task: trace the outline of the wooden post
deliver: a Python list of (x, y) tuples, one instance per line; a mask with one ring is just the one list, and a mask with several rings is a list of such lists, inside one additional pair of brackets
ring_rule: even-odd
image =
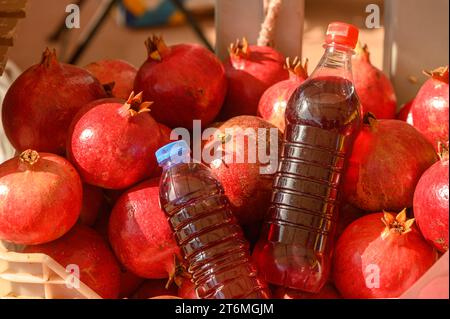
[[(250, 44), (256, 44), (260, 29), (265, 16), (265, 4), (266, 0), (216, 0), (216, 53), (222, 60), (228, 56), (228, 48), (229, 44), (239, 38), (246, 37)], [(304, 11), (304, 0), (283, 0), (276, 26), (275, 39), (275, 48), (287, 56), (297, 56), (301, 57)]]
[(385, 24), (384, 70), (391, 78), (397, 95), (399, 106), (415, 96), (420, 86), (427, 78), (422, 74), (422, 70), (430, 70), (442, 66), (448, 65), (449, 47), (449, 0), (441, 0), (425, 1), (421, 0), (385, 0)]

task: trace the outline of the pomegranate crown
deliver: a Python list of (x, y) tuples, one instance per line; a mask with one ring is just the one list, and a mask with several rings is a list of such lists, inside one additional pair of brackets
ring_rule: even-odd
[(449, 84), (449, 70), (448, 66), (443, 66), (445, 67), (439, 67), (433, 70), (429, 71), (423, 71), (424, 74), (432, 78), (443, 82)]
[(56, 53), (56, 49), (53, 49), (51, 50), (47, 47), (42, 54), (41, 60), (40, 64), (45, 66), (46, 67), (50, 67), (51, 65), (58, 64), (57, 54)]
[(229, 48), (229, 52), (231, 56), (233, 56), (243, 58), (248, 58), (250, 53), (249, 47), (249, 43), (245, 37), (243, 37), (242, 40), (237, 39), (236, 42), (230, 44)]
[(124, 105), (124, 110), (128, 111), (132, 116), (143, 113), (147, 112), (151, 112), (150, 107), (153, 103), (154, 102), (142, 102), (143, 91), (136, 95), (132, 92), (129, 97), (127, 101)]
[(362, 44), (359, 40), (355, 48), (356, 57), (360, 58), (370, 63), (370, 53), (367, 44)]
[(393, 214), (387, 212), (383, 212), (384, 214), (381, 220), (384, 224), (386, 226), (381, 235), (381, 237), (384, 241), (391, 233), (395, 233), (403, 235), (411, 231), (412, 231), (412, 225), (414, 224), (415, 218), (407, 219), (406, 212), (406, 208), (399, 213), (395, 216), (395, 218)]
[(38, 152), (34, 150), (30, 149), (28, 149), (24, 151), (19, 155), (19, 159), (21, 163), (25, 163), (31, 165), (33, 165), (39, 161), (40, 156)]
[(296, 77), (305, 79), (308, 78), (308, 74), (307, 70), (308, 64), (308, 59), (306, 58), (304, 63), (302, 65), (302, 63), (301, 59), (297, 56), (293, 58), (293, 59), (289, 57), (286, 58), (284, 68), (288, 70), (290, 74), (291, 75)]
[(155, 61), (161, 61), (162, 59), (163, 54), (168, 50), (168, 48), (164, 41), (162, 36), (152, 35), (152, 36), (148, 38), (145, 42), (145, 44), (148, 54), (149, 59), (151, 59)]
[(185, 265), (180, 261), (179, 257), (175, 254), (173, 256), (174, 260), (173, 262), (174, 268), (170, 275), (165, 287), (167, 289), (169, 288), (172, 283), (174, 283), (179, 287), (182, 285), (183, 279), (191, 279), (191, 275), (188, 272)]

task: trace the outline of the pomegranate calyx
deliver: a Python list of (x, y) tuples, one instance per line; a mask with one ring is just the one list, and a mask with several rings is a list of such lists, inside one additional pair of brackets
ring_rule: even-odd
[(360, 59), (364, 60), (370, 63), (370, 53), (367, 44), (362, 45), (362, 44), (359, 40), (355, 48), (356, 57)]
[(294, 78), (305, 79), (308, 77), (307, 67), (308, 65), (308, 59), (306, 58), (304, 63), (302, 64), (301, 58), (300, 60), (298, 56), (297, 56), (293, 59), (287, 57), (285, 63), (284, 68), (288, 70), (291, 78), (296, 79)]
[(373, 113), (369, 112), (368, 112), (364, 115), (363, 120), (363, 124), (370, 125), (368, 126), (374, 127), (377, 122), (377, 118), (376, 117)]
[(149, 59), (151, 59), (155, 61), (161, 61), (164, 54), (168, 49), (168, 48), (163, 39), (162, 36), (151, 35), (153, 36), (151, 37), (150, 37), (145, 41), (145, 45), (147, 49)]
[(132, 92), (129, 97), (127, 101), (124, 105), (123, 109), (127, 111), (133, 116), (137, 115), (138, 114), (146, 112), (150, 112), (150, 106), (154, 103), (152, 102), (146, 101), (148, 102), (142, 102), (142, 100), (143, 92), (141, 92), (136, 95)]
[(428, 76), (432, 78), (443, 82), (449, 84), (449, 67), (447, 66), (443, 67), (440, 67), (433, 70), (429, 71), (424, 70), (423, 73)]
[(231, 43), (229, 49), (230, 56), (236, 58), (248, 58), (250, 54), (249, 45), (247, 40), (244, 36), (241, 40), (237, 39), (235, 43)]
[(47, 47), (43, 52), (40, 64), (48, 68), (49, 67), (53, 65), (58, 65), (58, 61), (56, 53), (56, 50), (54, 49), (51, 50)]
[(406, 208), (399, 213), (394, 217), (391, 213), (385, 212), (382, 218), (382, 221), (386, 227), (381, 234), (381, 238), (384, 240), (392, 233), (398, 233), (403, 235), (411, 231), (415, 220), (414, 218), (408, 219), (406, 213)]
[(443, 142), (439, 141), (438, 144), (438, 155), (441, 161), (448, 161), (449, 159), (449, 141)]
[(113, 82), (106, 83), (102, 85), (108, 97), (113, 97), (112, 91), (113, 91), (115, 84), (114, 80)]
[(167, 282), (165, 286), (166, 289), (169, 289), (172, 283), (175, 283), (177, 287), (181, 287), (184, 278), (185, 279), (191, 279), (191, 275), (188, 272), (184, 264), (180, 261), (179, 257), (175, 254), (173, 255), (174, 259), (174, 264), (173, 262), (174, 267), (173, 271), (169, 274), (169, 277)]
[(38, 152), (34, 150), (29, 149), (22, 152), (19, 157), (21, 162), (24, 163), (26, 163), (30, 165), (33, 165), (39, 161), (40, 156)]

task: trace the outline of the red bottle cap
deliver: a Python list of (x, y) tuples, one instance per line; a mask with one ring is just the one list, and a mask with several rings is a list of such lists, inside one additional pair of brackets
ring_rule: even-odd
[(325, 42), (328, 44), (334, 43), (351, 47), (352, 49), (356, 46), (358, 39), (359, 32), (358, 28), (350, 24), (345, 23), (341, 22), (333, 22), (328, 25), (328, 29), (327, 29)]

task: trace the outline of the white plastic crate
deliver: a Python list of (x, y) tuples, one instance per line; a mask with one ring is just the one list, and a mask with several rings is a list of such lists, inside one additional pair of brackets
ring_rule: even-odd
[(24, 248), (23, 247), (0, 241), (0, 299), (22, 298), (31, 299), (101, 299), (101, 297), (85, 284), (79, 281), (79, 288), (75, 288), (70, 285), (71, 275), (64, 267), (47, 255), (43, 254), (27, 254), (19, 252)]

